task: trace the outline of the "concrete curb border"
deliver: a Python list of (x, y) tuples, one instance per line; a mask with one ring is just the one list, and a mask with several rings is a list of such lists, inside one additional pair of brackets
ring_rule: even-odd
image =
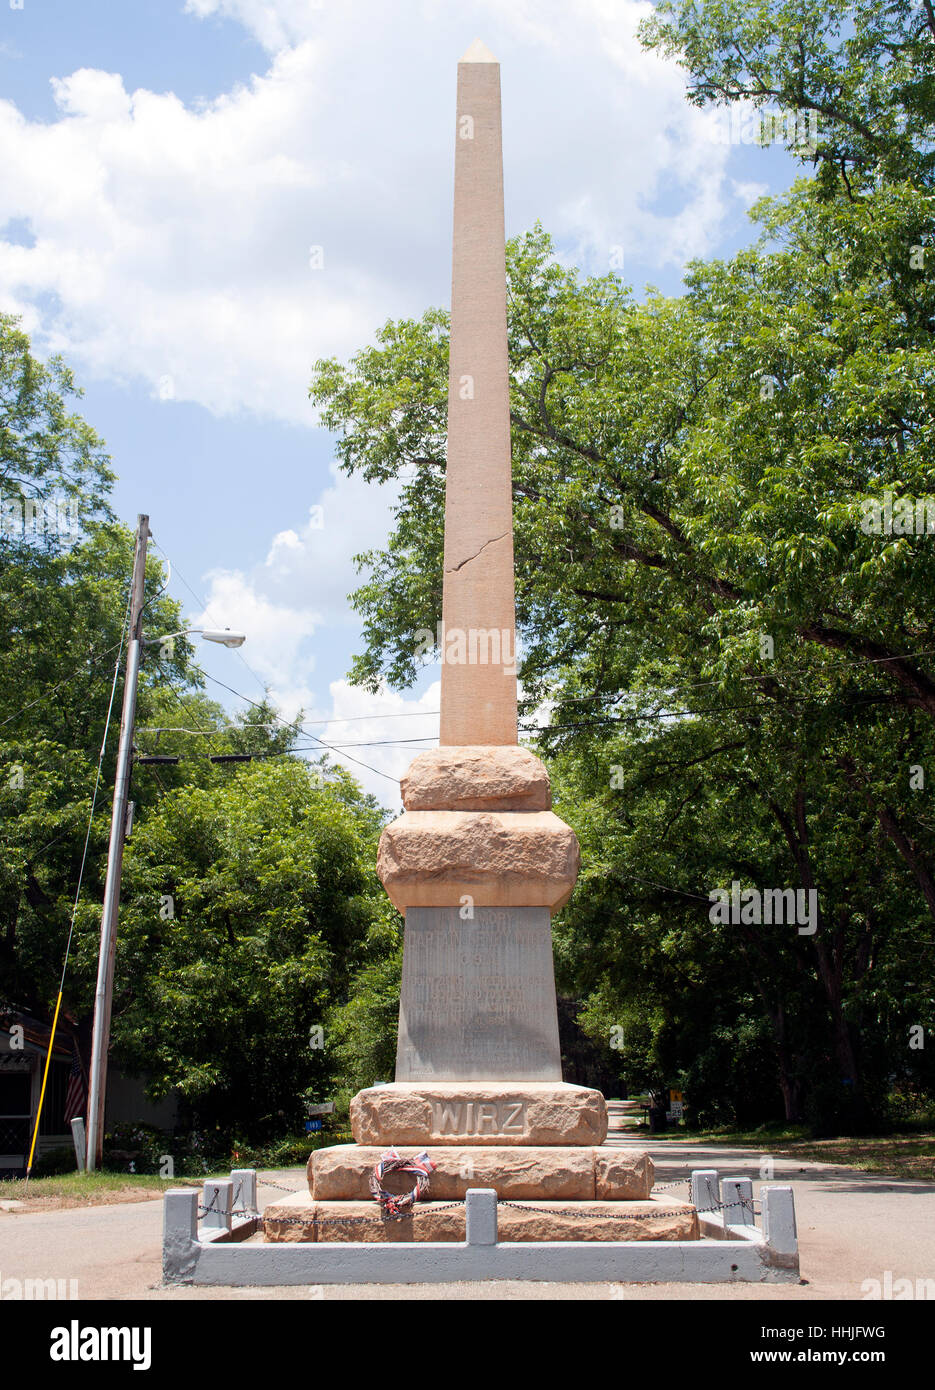
[(379, 1244), (307, 1242), (242, 1245), (262, 1225), (260, 1214), (233, 1215), (247, 1203), (231, 1201), (235, 1193), (244, 1198), (255, 1192), (256, 1174), (250, 1170), (237, 1170), (225, 1181), (205, 1183), (205, 1205), (215, 1223), (198, 1229), (199, 1194), (189, 1189), (169, 1189), (164, 1198), (163, 1272), (165, 1283), (225, 1286), (279, 1286), (342, 1283), (410, 1283), (500, 1279), (551, 1281), (679, 1282), (796, 1282), (800, 1273), (792, 1187), (779, 1185), (761, 1188), (762, 1229), (756, 1228), (752, 1211), (752, 1185), (749, 1179), (724, 1179), (724, 1201), (716, 1169), (692, 1172), (692, 1199), (699, 1208), (702, 1237), (699, 1241), (499, 1242), (497, 1238), (497, 1195), (494, 1189), (470, 1189), (466, 1195), (466, 1241)]

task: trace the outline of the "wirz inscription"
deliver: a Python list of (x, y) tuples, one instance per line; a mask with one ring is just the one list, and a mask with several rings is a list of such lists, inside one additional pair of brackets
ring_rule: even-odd
[(514, 1135), (526, 1133), (526, 1102), (519, 1099), (494, 1102), (467, 1101), (463, 1102), (437, 1101), (433, 1102), (434, 1116), (433, 1130), (439, 1134), (473, 1135), (492, 1134)]

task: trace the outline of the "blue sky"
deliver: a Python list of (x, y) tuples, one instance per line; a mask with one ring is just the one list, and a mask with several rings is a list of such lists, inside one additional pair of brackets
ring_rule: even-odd
[[(148, 510), (154, 536), (177, 570), (170, 586), (192, 618), (205, 616), (180, 577), (208, 604), (209, 620), (247, 630), (243, 658), (206, 645), (199, 653), (206, 670), (251, 697), (267, 682), (288, 714), (304, 706), (308, 728), (343, 744), (436, 733), (437, 685), (431, 671), (411, 693), (366, 695), (344, 680), (360, 631), (345, 596), (356, 583), (353, 552), (382, 542), (390, 522), (391, 495), (335, 475), (332, 442), (306, 399), (312, 365), (319, 356), (347, 357), (385, 321), (448, 302), (454, 95), (457, 57), (479, 35), (502, 65), (507, 232), (515, 235), (540, 218), (566, 259), (603, 274), (613, 247), (624, 247), (626, 281), (677, 293), (687, 258), (728, 254), (754, 237), (745, 209), (758, 194), (786, 187), (796, 170), (784, 151), (724, 140), (724, 117), (689, 107), (680, 70), (639, 48), (633, 30), (649, 6), (622, 0), (516, 0), (452, 5), (441, 0), (201, 0), (23, 0), (22, 9), (0, 0), (0, 308), (21, 314), (39, 355), (63, 351), (85, 390), (81, 411), (107, 442), (118, 476), (115, 509), (128, 522)], [(354, 770), (389, 805), (413, 747), (349, 748), (386, 776)], [(310, 267), (313, 246), (323, 248), (323, 268)]]

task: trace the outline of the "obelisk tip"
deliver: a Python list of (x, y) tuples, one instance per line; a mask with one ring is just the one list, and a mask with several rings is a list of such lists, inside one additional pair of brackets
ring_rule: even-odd
[(485, 44), (480, 39), (475, 39), (461, 58), (458, 63), (498, 63), (498, 61)]

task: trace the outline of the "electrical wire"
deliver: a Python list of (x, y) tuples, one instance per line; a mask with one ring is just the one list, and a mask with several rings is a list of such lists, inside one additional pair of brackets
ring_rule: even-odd
[(34, 699), (22, 706), (0, 723), (0, 728), (18, 718), (27, 711), (46, 699), (64, 686), (67, 685), (86, 669), (92, 669), (116, 650), (123, 648), (123, 637), (120, 641), (91, 659), (87, 667), (80, 666), (75, 668), (63, 679)]
[[(298, 728), (309, 738), (326, 750), (339, 752), (343, 751), (340, 745), (328, 745), (303, 725), (290, 722), (280, 718), (279, 722), (285, 727), (292, 729)], [(221, 681), (201, 670), (203, 676), (225, 689), (232, 694), (257, 708), (266, 708), (250, 698), (235, 690)], [(348, 760), (390, 781), (398, 784), (400, 779), (388, 774), (365, 763), (349, 754), (345, 754)]]
[(74, 935), (75, 924), (98, 794), (102, 776), (102, 771), (125, 639), (127, 634), (132, 597), (132, 590), (128, 597), (118, 655), (115, 667), (99, 756), (90, 812), (70, 921), (59, 988), (50, 1034), (49, 1045), (24, 1183), (29, 1181), (37, 1141), (52, 1054), (69, 958)]
[[(832, 671), (845, 667), (873, 664), (886, 664), (896, 661), (910, 660), (935, 654), (935, 648), (921, 651), (878, 658), (858, 658), (836, 662), (807, 663), (795, 670), (766, 670), (761, 674), (738, 676), (737, 680), (743, 682), (755, 682), (767, 679), (777, 680), (794, 679), (806, 672), (817, 671)], [(577, 696), (552, 695), (518, 700), (520, 706), (528, 705), (534, 707), (546, 701), (556, 704), (597, 701), (612, 701), (624, 698), (627, 692), (618, 691)], [(683, 691), (718, 686), (720, 682), (712, 680), (684, 684), (666, 688), (666, 694), (671, 695)]]
[[(173, 566), (171, 559), (162, 547), (153, 539), (154, 545), (164, 557), (170, 567), (170, 571), (174, 572), (208, 618), (220, 627), (217, 617), (210, 612), (205, 601), (188, 582), (177, 566)], [(249, 665), (237, 647), (234, 651), (245, 667), (266, 695), (267, 691), (267, 686), (253, 669)]]
[[(165, 690), (173, 697), (183, 713), (191, 717), (192, 713), (185, 702), (185, 698), (175, 688), (170, 679), (166, 679), (164, 683), (154, 688), (161, 691)], [(216, 752), (212, 740), (212, 735), (216, 735), (221, 731), (205, 729), (197, 729), (193, 732), (206, 736), (208, 740), (208, 745), (212, 752)]]

